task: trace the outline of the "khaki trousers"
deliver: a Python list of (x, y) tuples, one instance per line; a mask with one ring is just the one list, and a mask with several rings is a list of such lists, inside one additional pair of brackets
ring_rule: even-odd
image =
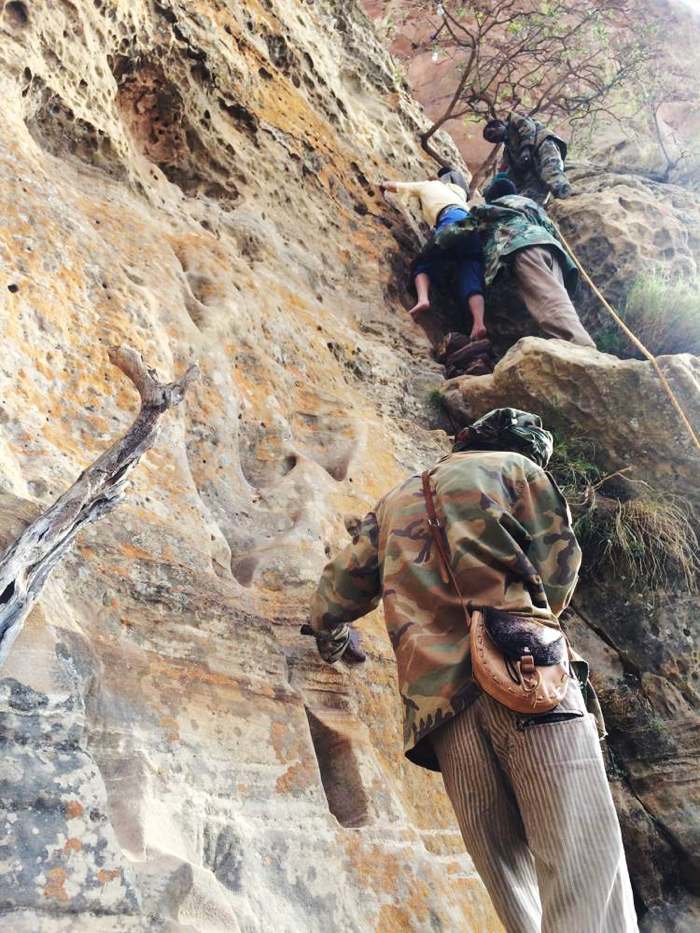
[(550, 249), (540, 246), (530, 246), (516, 251), (514, 258), (514, 271), (518, 283), (520, 295), (530, 314), (547, 336), (563, 339), (581, 345), (595, 348), (595, 344), (583, 326), (565, 288), (563, 274), (557, 257)]
[(511, 712), (485, 694), (434, 733), (433, 743), (467, 849), (508, 933), (634, 933), (638, 930), (619, 826), (606, 778), (596, 726), (585, 710), (578, 683), (572, 681), (563, 703), (554, 711), (576, 717), (546, 722), (548, 715), (529, 719)]

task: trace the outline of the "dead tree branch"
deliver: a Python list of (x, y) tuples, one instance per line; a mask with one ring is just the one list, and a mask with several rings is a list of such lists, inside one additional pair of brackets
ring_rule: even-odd
[(141, 397), (140, 410), (130, 429), (81, 474), (74, 484), (49, 508), (31, 523), (0, 559), (0, 668), (2, 667), (27, 615), (38, 597), (49, 575), (68, 551), (79, 531), (115, 509), (122, 499), (129, 472), (156, 440), (162, 414), (182, 401), (188, 387), (200, 374), (194, 365), (177, 381), (167, 384), (160, 383), (154, 370), (146, 366), (139, 353), (127, 346), (109, 349), (109, 360), (125, 374), (136, 387)]
[(401, 5), (403, 23), (423, 24), (424, 36), (413, 44), (420, 53), (432, 49), (435, 60), (449, 61), (455, 82), (442, 113), (420, 135), (421, 148), (442, 165), (446, 162), (434, 145), (434, 133), (467, 115), (473, 123), (515, 111), (557, 122), (589, 119), (618, 108), (622, 114), (630, 96), (620, 91), (634, 88), (644, 70), (661, 57), (661, 39), (665, 16), (637, 0), (553, 0), (547, 3), (530, 0), (444, 0), (435, 8), (421, 0), (406, 0)]

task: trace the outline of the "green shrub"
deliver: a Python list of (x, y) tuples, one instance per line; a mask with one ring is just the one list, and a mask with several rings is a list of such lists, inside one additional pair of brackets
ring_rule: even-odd
[[(658, 356), (667, 354), (686, 353), (700, 355), (700, 278), (671, 278), (669, 274), (657, 269), (641, 274), (636, 278), (626, 297), (625, 305), (619, 315), (653, 355)], [(611, 323), (596, 334), (596, 342), (600, 350), (625, 357), (633, 356), (642, 358), (640, 352), (629, 343), (627, 338), (617, 325)]]
[(572, 510), (574, 529), (583, 552), (582, 575), (589, 578), (624, 578), (627, 584), (640, 590), (678, 588), (690, 592), (696, 592), (700, 568), (698, 542), (693, 515), (686, 505), (667, 495), (659, 495), (645, 483), (630, 480), (626, 471), (607, 477), (596, 462), (596, 445), (592, 439), (581, 436), (563, 438), (555, 435), (555, 447), (549, 468), (566, 497)]
[(646, 495), (626, 501), (593, 497), (588, 506), (575, 520), (574, 525), (583, 553), (583, 567), (585, 575), (624, 578), (629, 585), (642, 590), (677, 588), (690, 592), (696, 592), (700, 568), (697, 557), (698, 539), (687, 509), (671, 498)]
[(431, 409), (437, 412), (443, 412), (445, 407), (444, 398), (441, 389), (437, 387), (433, 387), (427, 391), (424, 398), (425, 400), (425, 404)]

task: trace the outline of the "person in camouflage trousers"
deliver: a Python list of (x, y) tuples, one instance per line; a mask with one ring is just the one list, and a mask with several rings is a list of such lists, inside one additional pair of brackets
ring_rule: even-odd
[(534, 201), (516, 193), (514, 185), (508, 179), (502, 178), (491, 183), (485, 192), (486, 204), (472, 206), (469, 217), (437, 232), (426, 248), (435, 252), (456, 250), (460, 236), (472, 236), (476, 227), (482, 236), (485, 267), (485, 282), (488, 287), (503, 270), (512, 273), (517, 283), (518, 292), (528, 311), (546, 336), (564, 340), (595, 349), (595, 343), (582, 324), (571, 299), (578, 282), (578, 269), (561, 243), (554, 227), (543, 208)]
[[(594, 716), (588, 713), (579, 682), (587, 684), (587, 664), (579, 660), (562, 704), (551, 713), (533, 717), (514, 713), (481, 691), (472, 678), (468, 636), (462, 604), (453, 587), (443, 579), (418, 474), (389, 491), (360, 524), (351, 542), (324, 570), (311, 606), (311, 627), (324, 660), (363, 660), (349, 624), (383, 603), (386, 626), (396, 659), (404, 723), (404, 752), (410, 762), (441, 772), (468, 850), (508, 933), (633, 933), (637, 928), (618, 823), (605, 775)], [(453, 453), (439, 460), (430, 471), (438, 514), (445, 529), (453, 573), (468, 604), (523, 614), (556, 624), (576, 585), (581, 556), (565, 499), (544, 467), (553, 449), (552, 439), (537, 416), (514, 409), (496, 409), (458, 434)], [(589, 709), (600, 714), (594, 695), (589, 695)]]
[(491, 143), (504, 143), (504, 151), (500, 170), (507, 173), (522, 195), (542, 203), (550, 191), (556, 198), (567, 198), (571, 193), (571, 187), (564, 172), (564, 163), (567, 152), (567, 143), (538, 121), (530, 117), (511, 113), (506, 121), (492, 120), (487, 123), (483, 131), (484, 138)]

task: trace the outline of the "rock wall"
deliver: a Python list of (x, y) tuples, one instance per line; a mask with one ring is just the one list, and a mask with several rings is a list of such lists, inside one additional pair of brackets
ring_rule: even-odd
[(364, 626), (369, 660), (361, 671), (327, 668), (299, 632), (314, 581), (328, 556), (347, 539), (346, 526), (406, 471), (420, 468), (444, 448), (444, 434), (431, 430), (429, 390), (440, 379), (426, 340), (403, 316), (397, 279), (402, 252), (416, 245), (401, 216), (377, 199), (373, 182), (379, 175), (423, 173), (414, 142), (421, 115), (395, 80), (395, 70), (354, 2), (118, 0), (11, 2), (1, 4), (0, 263), (4, 350), (0, 364), (0, 534), (5, 545), (127, 426), (138, 400), (106, 358), (106, 346), (128, 342), (166, 377), (198, 359), (203, 375), (139, 468), (126, 503), (112, 517), (91, 528), (52, 578), (2, 672), (1, 842), (0, 911), (12, 931), (361, 931), (499, 929), (489, 903), (464, 851), (438, 778), (406, 764), (402, 756), (392, 654), (378, 613)]
[[(423, 119), (355, 0), (251, 0), (245, 2), (12, 0), (1, 5), (0, 290), (5, 351), (0, 362), (0, 547), (5, 545), (129, 424), (136, 394), (107, 360), (106, 346), (128, 342), (169, 378), (197, 359), (204, 374), (137, 470), (127, 501), (113, 516), (88, 530), (46, 588), (0, 678), (1, 913), (12, 931), (438, 931), (500, 929), (462, 845), (439, 779), (404, 762), (392, 654), (378, 612), (363, 623), (368, 660), (361, 670), (323, 666), (299, 631), (319, 569), (385, 488), (447, 449), (434, 407), (442, 372), (430, 358), (430, 341), (402, 312), (405, 257), (417, 247), (416, 225), (376, 196), (375, 179), (425, 175), (415, 144)], [(693, 649), (695, 602), (668, 594), (623, 594), (584, 588), (572, 627), (593, 661), (613, 732), (613, 775), (639, 903), (649, 930), (692, 929), (699, 875), (689, 854), (696, 843), (697, 673)], [(643, 365), (532, 340), (519, 344), (491, 376), (446, 385), (445, 397), (455, 422), (500, 403), (528, 404), (565, 429), (587, 424), (615, 470), (633, 454), (646, 480), (692, 496), (698, 465)], [(680, 271), (697, 269), (696, 204), (678, 190), (614, 176), (592, 179), (583, 169), (578, 194), (556, 216), (600, 281), (617, 298), (636, 265), (654, 256)], [(663, 363), (686, 404), (697, 398), (697, 361), (683, 355)], [(584, 313), (596, 324), (594, 306), (583, 294)], [(505, 343), (522, 335), (517, 320)]]
[[(577, 196), (550, 205), (549, 209), (565, 237), (571, 241), (581, 262), (613, 307), (622, 308), (628, 289), (640, 273), (654, 269), (662, 271), (672, 280), (680, 278), (696, 279), (700, 269), (700, 195), (674, 184), (662, 184), (630, 173), (596, 171), (592, 165), (582, 166), (570, 172)], [(609, 324), (609, 318), (593, 293), (582, 283), (575, 302), (591, 328)]]

